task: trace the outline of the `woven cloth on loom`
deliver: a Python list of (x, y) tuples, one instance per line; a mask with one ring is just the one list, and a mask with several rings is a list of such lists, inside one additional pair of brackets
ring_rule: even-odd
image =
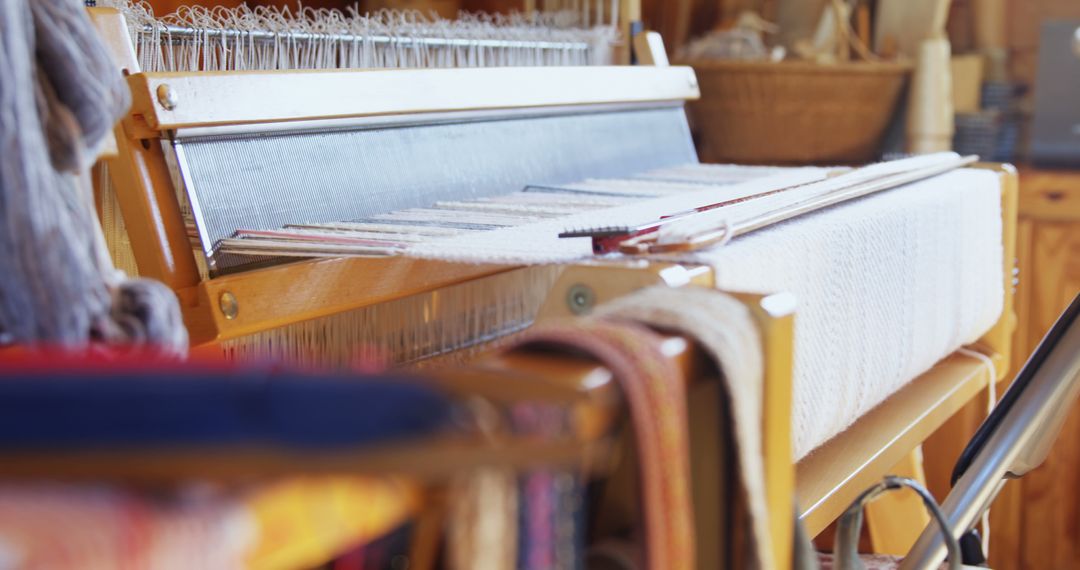
[(798, 460), (846, 427), (941, 359), (963, 345), (974, 342), (995, 323), (1003, 308), (1003, 262), (1000, 185), (997, 175), (989, 171), (961, 170), (890, 192), (816, 213), (736, 239), (727, 246), (699, 253), (692, 259), (714, 266), (719, 289), (763, 292), (789, 291), (797, 297), (793, 437), (795, 455)]
[[(802, 458), (952, 351), (979, 338), (999, 317), (1003, 300), (1003, 260), (999, 178), (988, 170), (962, 169), (798, 218), (733, 240), (727, 245), (673, 259), (715, 266), (719, 289), (762, 293), (788, 291), (797, 296), (794, 414), (794, 445), (796, 459)], [(410, 250), (408, 255), (479, 262), (564, 263), (590, 257), (589, 239), (559, 240), (556, 234), (566, 227), (592, 227), (655, 219), (657, 212), (677, 212), (710, 202), (709, 192), (695, 195), (655, 199), (611, 210), (459, 237)], [(763, 188), (822, 179), (824, 169), (802, 168), (745, 183)]]

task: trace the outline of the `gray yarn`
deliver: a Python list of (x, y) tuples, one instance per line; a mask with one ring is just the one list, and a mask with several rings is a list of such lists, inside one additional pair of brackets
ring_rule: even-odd
[(187, 341), (175, 295), (161, 284), (142, 280), (127, 281), (111, 265), (93, 206), (87, 173), (107, 133), (130, 104), (127, 87), (77, 0), (6, 0), (0, 3), (0, 330), (4, 337), (22, 343), (46, 343), (78, 348), (93, 340), (111, 343), (150, 343), (170, 354), (185, 353)]

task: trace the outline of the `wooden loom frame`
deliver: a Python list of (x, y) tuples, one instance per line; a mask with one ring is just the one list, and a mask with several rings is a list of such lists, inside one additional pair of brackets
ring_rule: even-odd
[[(140, 274), (166, 283), (179, 295), (194, 345), (211, 343), (390, 300), (513, 269), (508, 266), (475, 266), (404, 259), (335, 259), (289, 264), (201, 281), (176, 197), (170, 173), (159, 141), (171, 129), (260, 122), (318, 120), (403, 113), (457, 111), (627, 102), (680, 101), (700, 96), (692, 69), (644, 67), (536, 68), (202, 73), (140, 73), (122, 14), (111, 9), (93, 9), (91, 14), (132, 87), (133, 103), (131, 114), (114, 130), (119, 155), (109, 163)], [(165, 109), (158, 97), (163, 84), (183, 95), (174, 109)], [(219, 305), (224, 296), (237, 300), (239, 310), (227, 317)], [(281, 283), (321, 283), (326, 287), (282, 290)], [(360, 92), (371, 97), (358, 106), (355, 94)], [(288, 81), (300, 74), (306, 82)]]
[[(194, 343), (207, 344), (415, 294), (513, 269), (505, 266), (475, 266), (404, 259), (331, 259), (299, 262), (201, 281), (158, 139), (169, 129), (237, 122), (322, 119), (354, 114), (331, 106), (327, 114), (311, 116), (282, 100), (300, 100), (293, 96), (248, 99), (240, 102), (214, 87), (230, 83), (229, 74), (140, 74), (121, 14), (107, 10), (95, 10), (95, 20), (132, 83), (134, 100), (133, 112), (116, 130), (118, 155), (110, 164), (141, 274), (164, 281), (178, 293)], [(902, 461), (919, 471), (911, 451), (991, 381), (981, 363), (958, 355), (947, 358), (795, 466), (790, 450), (791, 314), (766, 308), (773, 296), (746, 297), (765, 334), (768, 377), (765, 416), (767, 483), (778, 561), (789, 561), (790, 525), (785, 524), (795, 495), (802, 501), (803, 518), (813, 535), (825, 528), (861, 490)], [(518, 70), (443, 70), (395, 72), (292, 72), (338, 88), (360, 82), (377, 95), (376, 86), (443, 77), (470, 77), (479, 82), (446, 101), (430, 91), (402, 102), (400, 94), (368, 101), (358, 114), (535, 106), (544, 102), (506, 88), (508, 78), (538, 87), (562, 76), (582, 86), (570, 94), (556, 89), (542, 92), (548, 104), (689, 99), (698, 95), (692, 71), (684, 68), (592, 68), (586, 73), (564, 69)], [(711, 284), (711, 274), (703, 268), (640, 264), (633, 267), (593, 266), (569, 269), (548, 299), (563, 299), (561, 288), (575, 275), (593, 285), (602, 300), (626, 289), (628, 283)], [(994, 360), (997, 379), (1007, 370), (1013, 317), (1011, 270), (1015, 250), (1016, 172), (1009, 166), (985, 165), (1001, 173), (1005, 248), (1005, 312), (977, 347)], [(580, 369), (525, 359), (515, 361), (542, 376), (560, 376), (562, 385), (574, 385)], [(203, 99), (190, 114), (191, 98), (183, 98), (177, 107), (167, 110), (159, 99), (160, 85), (189, 82), (183, 92)], [(232, 86), (261, 95), (277, 73), (249, 73)], [(222, 302), (228, 296), (239, 304), (239, 311), (228, 317)], [(900, 532), (895, 544), (918, 535), (917, 529)], [(870, 512), (871, 533), (883, 524)], [(920, 512), (906, 520), (914, 525), (923, 520)]]

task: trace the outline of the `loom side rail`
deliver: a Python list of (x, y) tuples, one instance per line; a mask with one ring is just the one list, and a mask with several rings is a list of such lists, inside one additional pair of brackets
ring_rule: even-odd
[[(283, 264), (202, 281), (197, 285), (179, 291), (193, 345), (207, 345), (274, 328), (309, 320), (520, 269), (515, 266), (477, 265), (396, 257), (383, 258), (331, 258)], [(589, 262), (569, 267), (569, 274), (563, 278), (564, 285), (556, 285), (539, 311), (538, 318), (573, 315), (566, 304), (568, 283), (584, 283), (600, 294), (591, 302), (602, 303), (640, 287), (662, 284), (674, 287), (692, 284), (711, 284), (711, 272), (705, 267), (641, 261), (630, 263)]]
[(363, 307), (492, 275), (513, 269), (505, 266), (460, 264), (392, 257), (388, 258), (336, 258), (289, 263), (206, 280), (193, 287), (178, 292), (184, 302), (183, 309), (193, 345), (223, 341), (270, 329)]

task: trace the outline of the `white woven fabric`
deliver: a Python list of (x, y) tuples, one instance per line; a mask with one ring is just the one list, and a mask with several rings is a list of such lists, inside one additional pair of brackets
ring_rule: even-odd
[[(802, 458), (952, 351), (979, 338), (995, 322), (1002, 309), (1003, 293), (1000, 186), (996, 173), (965, 169), (840, 205), (740, 237), (723, 246), (676, 259), (711, 264), (716, 270), (718, 288), (731, 291), (794, 293), (800, 304), (797, 314), (794, 401), (794, 442), (796, 459)], [(590, 257), (589, 239), (558, 240), (557, 233), (566, 227), (597, 226), (654, 219), (659, 213), (679, 211), (719, 199), (716, 190), (650, 200), (636, 204), (486, 232), (475, 232), (412, 247), (406, 255), (487, 263), (527, 264), (576, 262)], [(724, 189), (732, 193), (822, 179), (825, 169), (792, 169)]]
[(996, 322), (1003, 304), (1003, 259), (999, 180), (994, 172), (962, 169), (897, 190), (838, 206), (738, 238), (726, 246), (694, 255), (695, 259), (715, 267), (718, 287), (724, 290), (763, 292), (789, 291), (797, 297), (793, 433), (795, 459), (801, 459), (951, 352), (976, 340)]
[[(828, 170), (821, 168), (766, 169), (769, 174), (740, 183), (707, 190), (644, 200), (633, 204), (601, 210), (593, 210), (570, 216), (483, 232), (467, 233), (410, 246), (405, 254), (412, 257), (480, 263), (532, 264), (573, 262), (593, 256), (589, 238), (559, 239), (558, 234), (568, 228), (585, 228), (651, 222), (664, 212), (681, 212), (738, 196), (751, 195), (769, 190), (821, 180), (827, 176)], [(727, 167), (757, 175), (763, 170), (759, 167)]]

